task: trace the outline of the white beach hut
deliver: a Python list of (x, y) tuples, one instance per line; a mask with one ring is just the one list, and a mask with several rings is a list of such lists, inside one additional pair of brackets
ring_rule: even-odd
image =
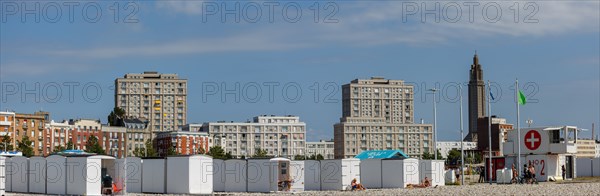
[(6, 169), (5, 165), (6, 157), (2, 156), (0, 156), (0, 195), (5, 195), (5, 191), (6, 173)]
[(276, 167), (275, 169), (269, 159), (247, 159), (247, 192), (267, 192), (276, 191), (276, 186), (272, 190), (271, 184), (274, 179)]
[(213, 191), (216, 192), (221, 192), (225, 191), (225, 187), (224, 168), (224, 160), (218, 159), (213, 159)]
[(361, 182), (365, 188), (382, 188), (382, 172), (383, 174), (382, 165), (382, 159), (363, 159), (365, 160), (361, 160), (360, 165)]
[(327, 160), (321, 160), (321, 169), (320, 173), (321, 179), (321, 190), (345, 190), (350, 188), (351, 180), (356, 179), (360, 184), (360, 160), (355, 158), (351, 158), (347, 159)]
[(12, 192), (12, 174), (14, 169), (12, 168), (14, 167), (11, 160), (11, 157), (5, 157), (4, 164), (5, 182), (5, 183), (4, 187), (6, 192)]
[(36, 193), (45, 194), (46, 192), (46, 159), (43, 157), (30, 157), (29, 160), (28, 173), (29, 193)]
[(166, 174), (165, 176), (166, 166), (166, 160), (163, 158), (143, 158), (142, 161), (142, 192), (147, 193), (165, 193), (165, 182)]
[(11, 178), (12, 192), (27, 193), (29, 192), (28, 175), (27, 176), (28, 164), (28, 160), (30, 160), (26, 157), (20, 156), (15, 156), (10, 159), (12, 169), (11, 174)]
[(305, 172), (304, 161), (290, 161), (290, 176), (292, 183), (291, 187), (290, 192), (301, 192), (305, 190), (305, 183), (304, 178), (305, 178), (304, 174)]
[(444, 186), (445, 184), (445, 169), (444, 160), (419, 160), (418, 164), (419, 166), (419, 181), (421, 181), (426, 177), (428, 177), (431, 181), (431, 186)]
[(224, 161), (225, 165), (223, 172), (223, 175), (225, 179), (225, 192), (247, 192), (247, 161), (245, 160), (230, 159)]
[(167, 158), (167, 181), (166, 192), (170, 194), (211, 194), (213, 190), (212, 164), (213, 165), (212, 157), (203, 155), (194, 155), (190, 156), (175, 156)]
[(455, 171), (451, 169), (445, 171), (445, 182), (451, 183), (455, 183), (456, 181), (455, 175)]
[(67, 174), (66, 163), (66, 157), (59, 155), (52, 155), (45, 158), (46, 160), (46, 194), (64, 195), (68, 193), (66, 193), (66, 178)]
[(382, 160), (382, 171), (384, 171), (382, 174), (382, 188), (405, 188), (409, 184), (419, 184), (419, 160), (410, 158), (408, 159), (386, 159)]
[(115, 183), (118, 187), (122, 188), (124, 182), (126, 189), (126, 193), (142, 193), (142, 159), (138, 157), (126, 157), (128, 158), (120, 159), (116, 160), (118, 174), (116, 175), (121, 177), (122, 181), (115, 181)]
[[(107, 174), (116, 178), (114, 167), (115, 169), (115, 158), (110, 156), (98, 155), (93, 156), (79, 156), (67, 157), (66, 164), (73, 169), (67, 169), (67, 179), (66, 184), (67, 194), (80, 195), (100, 195), (102, 191), (102, 177)], [(113, 182), (118, 179), (113, 178)]]
[(320, 161), (316, 160), (305, 160), (304, 163), (304, 189), (308, 191), (320, 191), (321, 189), (320, 174), (321, 166)]

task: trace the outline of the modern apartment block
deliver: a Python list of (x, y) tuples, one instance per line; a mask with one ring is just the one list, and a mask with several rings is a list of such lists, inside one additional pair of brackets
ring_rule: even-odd
[(115, 107), (119, 107), (125, 110), (127, 118), (136, 118), (148, 121), (150, 130), (154, 132), (179, 130), (186, 124), (187, 112), (187, 80), (179, 78), (177, 74), (163, 74), (156, 72), (145, 72), (141, 74), (135, 74), (131, 73), (127, 74), (122, 78), (115, 79)]
[(342, 116), (339, 123), (334, 125), (334, 153), (336, 159), (343, 158), (351, 158), (365, 150), (375, 150), (398, 149), (403, 151), (408, 155), (412, 157), (419, 157), (425, 152), (433, 152), (433, 145), (432, 125), (428, 124), (418, 124), (414, 122), (413, 86), (406, 84), (401, 80), (390, 80), (379, 77), (373, 77), (370, 79), (356, 79), (342, 86)]
[(296, 155), (304, 155), (305, 149), (305, 144), (306, 124), (300, 121), (299, 117), (290, 115), (286, 116), (262, 115), (253, 118), (253, 121), (243, 122), (224, 122), (226, 121), (203, 123), (203, 130), (208, 131), (210, 137), (214, 146), (221, 146), (225, 151), (230, 153), (235, 157), (251, 157), (256, 153), (256, 149), (266, 150), (267, 155), (271, 156), (292, 158)]
[(596, 156), (596, 145), (597, 147), (595, 140), (589, 139), (578, 139), (577, 141), (576, 139), (577, 154), (577, 158), (595, 158)]
[(316, 156), (320, 154), (321, 155), (326, 159), (334, 159), (334, 141), (332, 140), (328, 141), (324, 140), (321, 140), (317, 142), (306, 142), (306, 156), (308, 157), (314, 155)]
[[(461, 149), (461, 142), (459, 141), (438, 141), (437, 144), (437, 148), (440, 152), (443, 158), (447, 158), (448, 155), (451, 150), (456, 150), (460, 151)], [(472, 151), (477, 149), (477, 143), (475, 142), (463, 142), (462, 145), (464, 150), (467, 151)]]

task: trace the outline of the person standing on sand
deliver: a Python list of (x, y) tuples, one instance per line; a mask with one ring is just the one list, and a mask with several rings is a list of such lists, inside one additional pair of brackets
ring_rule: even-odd
[(482, 167), (479, 167), (480, 173), (478, 182), (480, 183), (484, 183), (485, 181), (485, 169), (482, 165)]
[(563, 180), (566, 180), (566, 172), (565, 165), (563, 165), (561, 166), (562, 176)]

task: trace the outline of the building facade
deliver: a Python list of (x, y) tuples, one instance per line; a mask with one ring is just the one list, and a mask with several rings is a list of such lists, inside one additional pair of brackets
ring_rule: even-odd
[(600, 157), (600, 142), (597, 141), (596, 144), (596, 153), (595, 157), (598, 158)]
[(102, 138), (99, 142), (101, 142), (101, 145), (107, 156), (108, 155), (113, 156), (117, 158), (121, 158), (125, 157), (126, 149), (126, 128), (122, 127), (103, 125), (101, 130)]
[[(508, 132), (513, 130), (513, 125), (507, 123), (506, 119), (492, 116), (491, 126), (491, 130), (492, 138), (491, 136), (492, 150), (492, 156), (504, 156), (503, 147), (504, 143), (508, 141)], [(488, 128), (490, 123), (488, 119), (490, 117), (484, 117), (478, 119), (478, 134), (479, 140), (477, 140), (477, 147), (479, 151), (484, 152), (484, 156), (489, 156), (489, 130)]]
[(485, 83), (483, 77), (483, 72), (482, 67), (479, 63), (477, 54), (475, 54), (473, 58), (473, 63), (470, 70), (469, 75), (470, 77), (468, 85), (468, 109), (469, 113), (468, 118), (469, 118), (468, 125), (468, 133), (464, 140), (467, 141), (477, 142), (478, 136), (478, 119), (486, 116), (486, 96)]
[(257, 149), (265, 150), (268, 156), (285, 157), (292, 158), (296, 155), (304, 155), (305, 149), (305, 144), (306, 124), (300, 121), (299, 117), (295, 116), (269, 116), (264, 115), (255, 117), (253, 121), (243, 122), (214, 122), (204, 123), (202, 129), (208, 132), (214, 146), (220, 146), (235, 157), (250, 157), (254, 155)]
[[(16, 122), (15, 115), (17, 115), (13, 112), (6, 111), (6, 112), (2, 111), (1, 113), (0, 111), (0, 136), (4, 136), (7, 135), (10, 137), (10, 141), (7, 142), (3, 141), (2, 142), (8, 144), (5, 146), (0, 146), (2, 147), (1, 151), (7, 151), (10, 145), (14, 148), (16, 147), (15, 139), (14, 136), (16, 133), (16, 125), (15, 127)], [(1, 137), (0, 140), (2, 139)]]
[(595, 141), (590, 139), (579, 139), (576, 141), (577, 151), (577, 158), (595, 158), (596, 156), (596, 149), (597, 145)]
[(87, 119), (78, 119), (76, 120), (69, 120), (69, 124), (73, 126), (72, 132), (71, 130), (70, 135), (71, 140), (74, 145), (74, 149), (86, 150), (86, 146), (87, 142), (90, 137), (96, 137), (99, 143), (103, 141), (102, 126), (99, 120)]
[(209, 137), (208, 133), (204, 132), (180, 131), (170, 131), (168, 132), (162, 132), (157, 134), (156, 138), (157, 148), (157, 152), (159, 156), (167, 156), (169, 153), (169, 148), (171, 147), (177, 155), (185, 155), (202, 154), (206, 154), (210, 147), (209, 141)]
[[(437, 148), (440, 152), (442, 156), (442, 157), (446, 158), (448, 157), (448, 153), (452, 150), (456, 150), (460, 151), (461, 149), (461, 142), (459, 141), (438, 141), (437, 144)], [(463, 142), (463, 149), (466, 151), (471, 151), (477, 149), (477, 143), (475, 142)]]
[(306, 142), (306, 156), (309, 157), (315, 155), (313, 156), (321, 155), (326, 159), (334, 159), (334, 141), (332, 140), (328, 141), (324, 140), (320, 140), (319, 142)]
[(334, 124), (334, 153), (336, 159), (343, 158), (351, 158), (365, 150), (401, 150), (411, 157), (419, 157), (425, 152), (433, 153), (433, 132), (432, 125), (428, 124), (415, 124), (414, 119), (413, 86), (405, 84), (403, 80), (389, 80), (378, 77), (373, 77), (367, 80), (357, 79), (348, 84), (342, 85), (342, 118), (340, 118), (340, 123)]
[(47, 156), (56, 151), (62, 149), (67, 149), (68, 143), (70, 141), (72, 141), (71, 133), (73, 130), (73, 126), (67, 121), (60, 122), (56, 122), (52, 120), (48, 124), (47, 122), (45, 126), (44, 145), (43, 143), (44, 148), (43, 155)]
[(18, 142), (22, 141), (23, 138), (28, 137), (31, 142), (31, 146), (33, 150), (34, 155), (42, 155), (44, 150), (43, 146), (44, 136), (44, 132), (46, 120), (49, 117), (47, 112), (36, 112), (33, 114), (29, 114), (15, 113), (15, 136), (12, 138), (15, 145), (15, 150), (18, 145)]
[(134, 156), (134, 152), (136, 149), (145, 149), (146, 147), (145, 143), (148, 141), (152, 144), (154, 136), (147, 126), (147, 122), (145, 122), (139, 119), (124, 119), (123, 122), (124, 127), (126, 130), (126, 134), (127, 140), (126, 138), (127, 145), (126, 143), (127, 149), (127, 156)]
[(145, 72), (141, 74), (127, 74), (122, 78), (115, 79), (115, 107), (120, 107), (125, 111), (127, 118), (137, 118), (149, 121), (149, 127), (151, 131), (171, 131), (180, 129), (186, 124), (187, 112), (187, 80), (179, 78), (177, 74), (163, 74), (156, 72)]

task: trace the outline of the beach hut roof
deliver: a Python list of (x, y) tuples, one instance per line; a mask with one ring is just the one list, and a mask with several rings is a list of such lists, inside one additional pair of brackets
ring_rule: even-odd
[(409, 158), (405, 153), (400, 150), (371, 150), (367, 151), (364, 151), (354, 157), (361, 160), (368, 159), (391, 159), (389, 158), (404, 159)]

